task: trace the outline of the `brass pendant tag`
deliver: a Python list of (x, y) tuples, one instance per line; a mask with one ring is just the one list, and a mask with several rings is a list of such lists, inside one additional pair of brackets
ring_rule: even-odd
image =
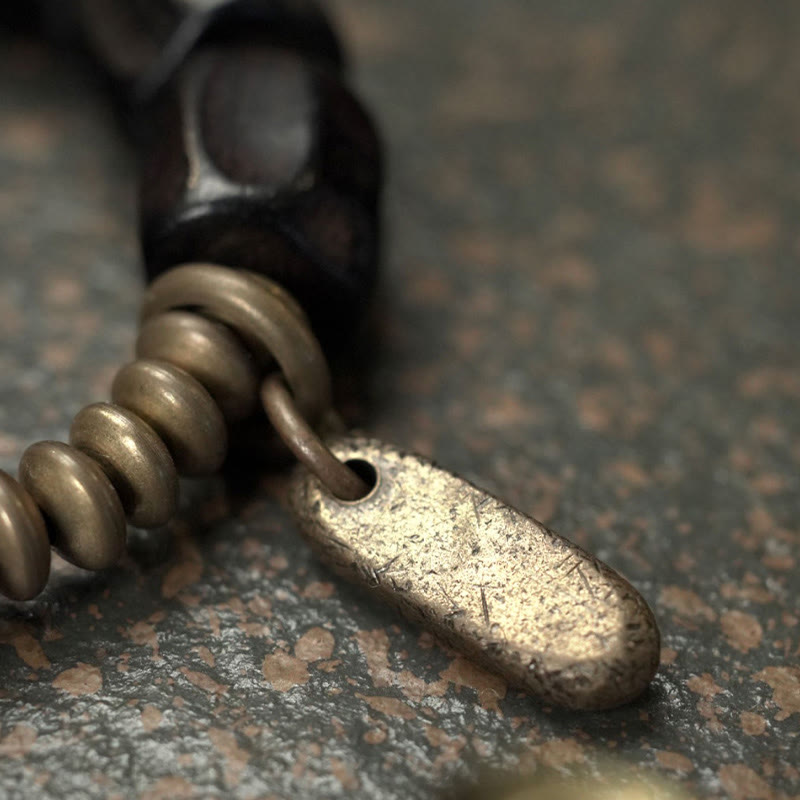
[(642, 597), (624, 578), (574, 544), (472, 484), (420, 458), (372, 440), (344, 436), (329, 443), (334, 454), (344, 461), (366, 461), (377, 473), (376, 485), (364, 499), (348, 503), (332, 496), (310, 472), (299, 475), (292, 485), (289, 498), (302, 530), (322, 559), (340, 576), (361, 583), (458, 650), (542, 700), (575, 709), (605, 709), (633, 700), (647, 687), (659, 664), (660, 638), (654, 616)]

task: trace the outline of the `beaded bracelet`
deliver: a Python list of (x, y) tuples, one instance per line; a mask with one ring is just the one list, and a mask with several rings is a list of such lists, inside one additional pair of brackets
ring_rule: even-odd
[(115, 86), (128, 122), (142, 149), (141, 238), (148, 278), (134, 360), (116, 373), (109, 403), (92, 404), (75, 415), (68, 443), (38, 442), (24, 451), (17, 481), (0, 471), (0, 591), (14, 600), (28, 600), (44, 589), (50, 570), (50, 547), (84, 570), (103, 570), (115, 564), (125, 548), (126, 524), (147, 528), (164, 525), (177, 511), (178, 477), (213, 474), (227, 457), (228, 425), (251, 416), (260, 402), (278, 435), (304, 466), (290, 483), (289, 500), (303, 535), (337, 574), (357, 582), (506, 680), (549, 702), (580, 709), (609, 708), (636, 698), (650, 682), (659, 660), (659, 631), (647, 603), (625, 579), (582, 549), (484, 491), (420, 457), (372, 440), (331, 430), (332, 383), (324, 350), (336, 348), (363, 313), (374, 285), (378, 252), (381, 150), (374, 123), (344, 82), (342, 48), (319, 8), (289, 0), (188, 2), (175, 0), (82, 0), (79, 19), (96, 56)]

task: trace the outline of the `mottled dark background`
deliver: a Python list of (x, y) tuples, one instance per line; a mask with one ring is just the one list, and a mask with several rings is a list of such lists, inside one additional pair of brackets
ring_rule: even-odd
[[(563, 714), (520, 696), (337, 581), (311, 558), (279, 501), (284, 478), (247, 473), (189, 488), (186, 511), (167, 533), (132, 535), (132, 553), (117, 570), (96, 577), (61, 566), (48, 594), (34, 604), (0, 606), (0, 794), (4, 797), (301, 797), (426, 798), (487, 765), (531, 772), (548, 765), (567, 773), (618, 755), (650, 775), (674, 778), (699, 796), (767, 800), (800, 796), (799, 544), (800, 390), (800, 232), (800, 4), (789, 2), (445, 0), (340, 0), (333, 7), (355, 55), (355, 81), (384, 125), (391, 164), (385, 268), (374, 348), (345, 412), (372, 433), (436, 457), (577, 540), (630, 577), (654, 606), (664, 632), (662, 667), (647, 698), (609, 714)], [(71, 417), (84, 403), (105, 398), (114, 368), (129, 357), (142, 285), (134, 229), (135, 166), (99, 88), (82, 67), (34, 42), (5, 40), (0, 63), (0, 467), (13, 471), (25, 445), (37, 438), (65, 438)]]

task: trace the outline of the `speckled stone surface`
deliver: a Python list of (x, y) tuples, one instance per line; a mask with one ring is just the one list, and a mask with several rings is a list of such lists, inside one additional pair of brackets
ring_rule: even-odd
[[(340, 0), (334, 8), (355, 54), (355, 80), (383, 123), (392, 167), (387, 206), (387, 256), (374, 337), (348, 387), (345, 414), (372, 434), (418, 450), (489, 488), (599, 555), (633, 581), (653, 605), (663, 631), (662, 666), (647, 697), (610, 714), (564, 714), (518, 695), (335, 579), (313, 560), (280, 503), (285, 477), (248, 471), (186, 488), (183, 514), (167, 532), (131, 533), (131, 555), (109, 574), (91, 575), (59, 564), (48, 592), (33, 604), (0, 606), (0, 796), (11, 797), (428, 798), (490, 766), (530, 772), (549, 766), (567, 773), (617, 755), (648, 775), (673, 778), (699, 797), (775, 800), (800, 796), (800, 412), (800, 234), (800, 47), (800, 4), (616, 0), (462, 2)], [(14, 470), (25, 445), (38, 438), (65, 438), (71, 417), (84, 403), (106, 398), (113, 370), (130, 356), (141, 283), (134, 229), (134, 165), (98, 88), (81, 67), (35, 43), (3, 40), (0, 53), (0, 468)]]

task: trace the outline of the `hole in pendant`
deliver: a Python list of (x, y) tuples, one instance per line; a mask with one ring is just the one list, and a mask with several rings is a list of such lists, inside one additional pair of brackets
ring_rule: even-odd
[(350, 502), (359, 502), (372, 493), (378, 482), (378, 473), (375, 467), (367, 461), (363, 459), (350, 459), (343, 463), (350, 469), (367, 485), (368, 489), (364, 495), (356, 500)]

